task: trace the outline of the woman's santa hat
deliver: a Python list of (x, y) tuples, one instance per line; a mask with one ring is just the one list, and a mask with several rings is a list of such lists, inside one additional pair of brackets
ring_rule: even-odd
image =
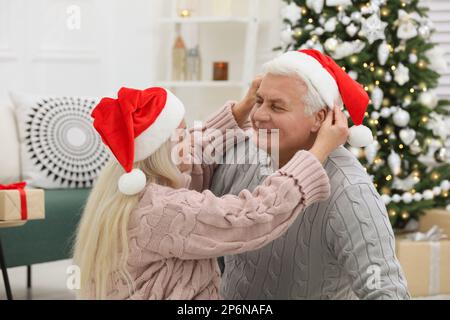
[(149, 156), (168, 140), (173, 132), (180, 124), (184, 117), (185, 109), (181, 101), (172, 93), (166, 89), (158, 87), (154, 87), (143, 90), (124, 88), (119, 90), (117, 99), (109, 98), (103, 98), (91, 113), (94, 120), (93, 124), (103, 141), (109, 148), (126, 172), (119, 178), (118, 187), (121, 193), (128, 195), (134, 195), (143, 190), (146, 185), (146, 176), (140, 169), (133, 169), (133, 163), (143, 160)]
[(354, 147), (361, 147), (369, 145), (373, 142), (373, 136), (371, 130), (362, 124), (364, 116), (369, 100), (369, 96), (360, 84), (354, 80), (331, 58), (316, 50), (308, 49), (303, 50), (289, 51), (275, 59), (280, 63), (288, 65), (290, 69), (295, 69), (297, 73), (310, 81), (330, 109), (337, 105), (341, 107), (344, 104), (354, 124), (349, 130), (348, 143)]

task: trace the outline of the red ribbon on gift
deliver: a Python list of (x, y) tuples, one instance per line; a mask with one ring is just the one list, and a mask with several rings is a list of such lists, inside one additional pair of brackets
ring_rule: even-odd
[(28, 214), (27, 215), (27, 210), (26, 193), (24, 189), (26, 185), (26, 182), (18, 182), (12, 184), (4, 185), (0, 184), (0, 190), (18, 190), (20, 195), (21, 207), (21, 219), (23, 220), (27, 220)]

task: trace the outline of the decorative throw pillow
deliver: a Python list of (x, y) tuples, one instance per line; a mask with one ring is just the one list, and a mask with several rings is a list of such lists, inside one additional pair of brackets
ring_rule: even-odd
[(94, 129), (92, 124), (91, 111), (99, 100), (92, 98), (71, 97), (65, 96), (58, 97), (54, 96), (43, 97), (23, 94), (9, 93), (15, 107), (16, 117), (18, 124), (21, 158), (21, 165), (22, 177), (30, 186), (45, 188), (84, 188), (92, 186), (99, 173), (110, 157), (110, 154), (103, 145), (101, 139)]

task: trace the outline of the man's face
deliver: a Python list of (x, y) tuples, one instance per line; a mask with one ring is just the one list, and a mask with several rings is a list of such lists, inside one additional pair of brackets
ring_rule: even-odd
[[(307, 92), (307, 86), (301, 79), (295, 76), (290, 76), (266, 74), (263, 79), (257, 92), (257, 98), (256, 103), (251, 112), (250, 117), (254, 129), (257, 133), (259, 129), (279, 129), (279, 155), (295, 153), (298, 150), (310, 148), (315, 138), (315, 133), (318, 129), (316, 116), (306, 116), (305, 111), (304, 98)], [(270, 140), (270, 135), (267, 136), (267, 141), (263, 141), (264, 138), (255, 134), (256, 141), (260, 147), (264, 147), (265, 142), (268, 146), (268, 150), (271, 151)]]

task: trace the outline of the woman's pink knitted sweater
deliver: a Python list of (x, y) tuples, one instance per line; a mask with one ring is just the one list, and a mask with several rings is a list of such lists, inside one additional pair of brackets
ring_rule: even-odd
[[(134, 288), (130, 288), (122, 281), (111, 282), (111, 289), (108, 298), (115, 299), (220, 299), (219, 290), (220, 274), (216, 257), (235, 254), (260, 248), (283, 234), (304, 208), (314, 202), (325, 200), (329, 195), (329, 180), (321, 164), (316, 157), (307, 151), (299, 151), (287, 164), (266, 179), (263, 184), (251, 192), (244, 190), (237, 196), (227, 195), (220, 198), (214, 196), (208, 189), (216, 163), (194, 165), (190, 176), (186, 180), (186, 188), (175, 189), (151, 183), (145, 189), (136, 208), (131, 214), (128, 227), (129, 247), (128, 270), (132, 277)], [(201, 143), (202, 150), (213, 142), (205, 129), (214, 128), (223, 132), (227, 129), (239, 129), (231, 111), (233, 103), (228, 103), (207, 121), (204, 127), (191, 131), (191, 134), (204, 133)]]

